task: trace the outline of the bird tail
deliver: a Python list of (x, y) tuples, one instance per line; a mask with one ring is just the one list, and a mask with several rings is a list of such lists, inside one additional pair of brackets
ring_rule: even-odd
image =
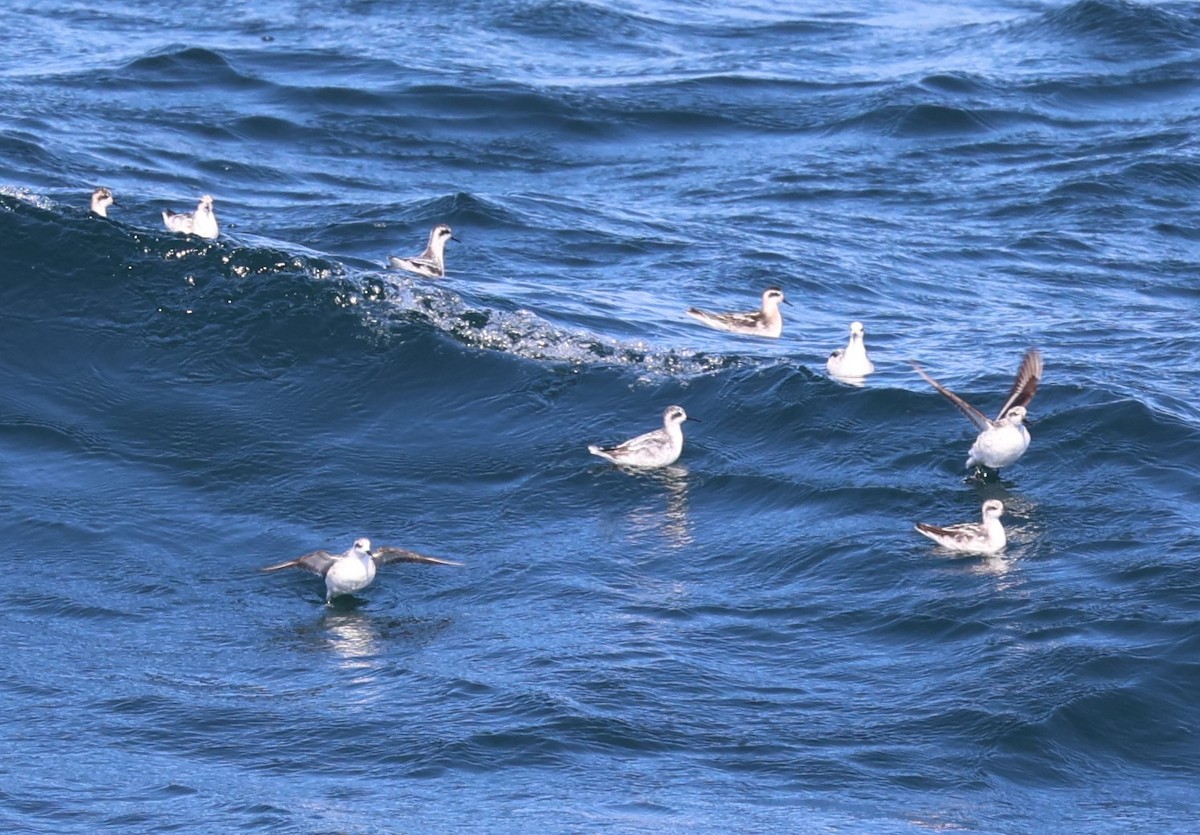
[(914, 526), (915, 530), (932, 539), (935, 539), (940, 536), (949, 536), (950, 532), (940, 527), (925, 523), (916, 523)]

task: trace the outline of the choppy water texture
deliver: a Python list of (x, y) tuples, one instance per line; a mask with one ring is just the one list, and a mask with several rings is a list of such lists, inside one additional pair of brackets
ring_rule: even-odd
[[(1200, 409), (1195, 405), (1200, 273), (1200, 11), (1195, 3), (1072, 2), (699, 4), (689, 2), (213, 3), (197, 6), (120, 1), (16, 3), (0, 22), (0, 534), (4, 540), (0, 658), (0, 827), (6, 831), (508, 831), (1195, 832), (1200, 678)], [(910, 357), (989, 413), (999, 407), (1024, 349), (1036, 344), (1047, 357), (1029, 452), (997, 482), (965, 481), (970, 425), (908, 368)], [(318, 578), (256, 569), (320, 547), (343, 551), (357, 535), (461, 560), (463, 567), (389, 565), (370, 589), (326, 609)], [(654, 428), (671, 402), (696, 417), (678, 467), (640, 476), (612, 469), (584, 449)], [(1002, 558), (953, 560), (912, 531), (912, 521), (971, 521), (987, 496), (1005, 500), (1011, 542)], [(738, 338), (702, 328), (683, 309), (746, 310), (774, 283), (793, 300), (780, 341)], [(861, 319), (879, 372), (861, 389), (827, 379), (823, 359)], [(435, 222), (455, 228), (443, 281), (385, 271), (387, 254), (415, 255)], [(161, 209), (190, 209), (212, 193), (224, 233), (215, 244), (165, 233)], [(99, 184), (117, 193), (110, 222), (86, 214), (87, 195)]]

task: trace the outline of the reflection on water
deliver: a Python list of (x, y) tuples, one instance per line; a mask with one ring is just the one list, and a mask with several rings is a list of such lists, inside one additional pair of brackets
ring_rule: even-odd
[(379, 632), (373, 620), (362, 612), (355, 609), (344, 609), (328, 608), (322, 619), (324, 630), (324, 639), (328, 647), (342, 658), (342, 666), (347, 669), (358, 669), (372, 666), (370, 661), (379, 654)]
[(423, 646), (436, 639), (453, 621), (445, 617), (427, 618), (382, 616), (362, 607), (365, 602), (353, 596), (334, 598), (334, 605), (325, 608), (321, 616), (302, 630), (305, 644), (312, 649), (324, 653), (332, 651), (341, 668), (348, 670), (379, 670), (385, 658), (405, 649)]
[[(693, 539), (688, 511), (688, 473), (685, 467), (675, 465), (639, 474), (639, 477), (660, 487), (659, 495), (648, 505), (633, 510), (629, 515), (629, 522), (635, 532), (655, 532), (662, 536), (671, 548), (681, 548), (691, 544)], [(661, 503), (665, 498), (665, 508)]]
[[(1003, 555), (992, 555), (980, 558), (971, 568), (972, 573), (991, 576), (999, 578), (1007, 574), (1014, 566), (1011, 559)], [(1004, 584), (998, 588), (1002, 589), (1008, 585)]]
[(866, 383), (866, 376), (861, 376), (841, 375), (830, 371), (828, 376), (832, 379), (843, 384), (856, 387), (865, 387)]

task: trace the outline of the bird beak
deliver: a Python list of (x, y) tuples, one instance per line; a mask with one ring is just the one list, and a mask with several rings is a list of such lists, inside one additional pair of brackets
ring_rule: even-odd
[(685, 419), (689, 422), (703, 422), (696, 418), (689, 416)]
[(451, 235), (450, 240), (461, 243), (461, 240)]
[(787, 304), (788, 306), (792, 306), (792, 303), (787, 299), (785, 298), (781, 300), (783, 304)]

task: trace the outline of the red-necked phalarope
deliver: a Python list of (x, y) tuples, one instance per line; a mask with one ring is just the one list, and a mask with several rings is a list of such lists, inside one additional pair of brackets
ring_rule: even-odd
[(991, 555), (997, 553), (1005, 547), (1007, 539), (1000, 518), (1004, 510), (1003, 504), (999, 500), (991, 499), (982, 504), (982, 521), (977, 523), (964, 523), (940, 527), (922, 523), (915, 523), (916, 530), (946, 549), (968, 553)]
[(219, 234), (218, 224), (213, 209), (213, 198), (209, 195), (202, 195), (194, 213), (178, 213), (165, 209), (162, 214), (165, 226), (169, 231), (187, 234), (193, 234), (206, 239), (216, 239)]
[(772, 287), (762, 292), (761, 310), (742, 313), (712, 313), (693, 308), (687, 308), (687, 314), (714, 328), (728, 332), (777, 338), (781, 335), (783, 322), (779, 304), (788, 303), (782, 290), (777, 287)]
[(865, 330), (861, 322), (856, 321), (851, 323), (849, 341), (846, 347), (834, 350), (827, 360), (827, 371), (833, 377), (854, 382), (861, 382), (862, 378), (874, 372), (875, 367), (868, 357), (864, 341)]
[(369, 586), (375, 578), (377, 567), (393, 562), (407, 562), (457, 566), (463, 563), (423, 555), (403, 549), (385, 546), (372, 550), (370, 540), (366, 538), (355, 539), (351, 548), (341, 554), (335, 554), (322, 550), (313, 552), (292, 560), (265, 567), (260, 571), (271, 572), (291, 568), (299, 568), (324, 578), (327, 591), (326, 600), (327, 605), (336, 596), (350, 594)]
[(107, 210), (109, 206), (114, 205), (115, 201), (112, 193), (110, 189), (101, 187), (94, 190), (91, 196), (90, 211), (95, 214), (101, 217), (107, 218)]
[(445, 276), (444, 251), (447, 240), (460, 241), (453, 236), (451, 228), (445, 224), (441, 224), (434, 227), (431, 231), (426, 249), (419, 255), (409, 258), (401, 258), (397, 256), (388, 256), (388, 267), (408, 271), (430, 277), (441, 277)]
[(1024, 454), (1030, 443), (1030, 435), (1024, 423), (1027, 415), (1026, 407), (1036, 392), (1043, 370), (1042, 354), (1036, 349), (1029, 349), (1025, 354), (1008, 397), (995, 420), (991, 420), (977, 409), (932, 378), (915, 362), (911, 363), (918, 374), (961, 410), (980, 432), (970, 450), (966, 468), (982, 466), (996, 471), (1015, 462)]
[(667, 466), (674, 463), (681, 455), (684, 439), (681, 425), (689, 419), (682, 407), (673, 404), (665, 410), (663, 416), (664, 427), (644, 434), (617, 445), (602, 447), (594, 444), (588, 447), (589, 452), (619, 465), (643, 468), (654, 468)]

